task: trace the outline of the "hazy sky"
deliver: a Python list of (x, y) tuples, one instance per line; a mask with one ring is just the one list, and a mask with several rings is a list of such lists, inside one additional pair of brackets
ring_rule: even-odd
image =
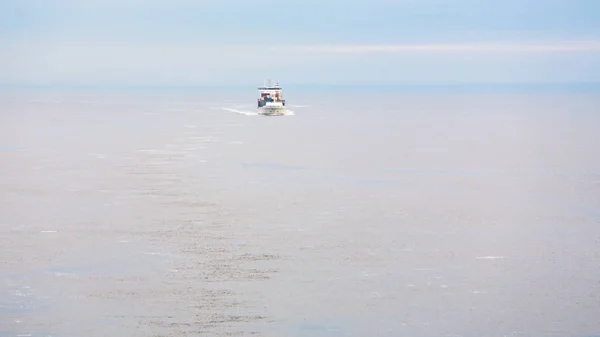
[(600, 0), (283, 0), (277, 1), (253, 0), (0, 0), (0, 84), (124, 84), (128, 85), (251, 84), (261, 83), (266, 76), (284, 83), (332, 83), (575, 82), (600, 81)]

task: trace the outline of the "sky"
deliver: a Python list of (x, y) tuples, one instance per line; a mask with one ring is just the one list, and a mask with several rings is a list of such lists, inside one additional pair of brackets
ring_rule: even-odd
[(288, 84), (405, 84), (486, 83), (565, 83), (600, 82), (600, 0), (278, 0), (0, 0), (0, 86), (36, 85), (254, 85), (269, 77)]

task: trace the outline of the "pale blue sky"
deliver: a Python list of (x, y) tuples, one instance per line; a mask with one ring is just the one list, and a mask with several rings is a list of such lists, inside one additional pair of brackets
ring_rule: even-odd
[(0, 0), (0, 84), (170, 85), (219, 84), (254, 84), (268, 77), (295, 84), (308, 83), (448, 83), (581, 82), (600, 81), (600, 0), (594, 0), (287, 0), (274, 1), (258, 0)]

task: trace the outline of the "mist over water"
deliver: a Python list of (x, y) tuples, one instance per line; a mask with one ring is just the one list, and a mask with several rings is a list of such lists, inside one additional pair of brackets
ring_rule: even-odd
[(97, 336), (465, 336), (570, 336), (579, 337), (600, 335), (600, 133), (600, 96), (596, 93), (461, 93), (343, 92), (301, 93), (285, 92), (293, 116), (273, 117), (255, 116), (253, 94), (50, 92), (0, 93), (0, 336), (62, 337)]

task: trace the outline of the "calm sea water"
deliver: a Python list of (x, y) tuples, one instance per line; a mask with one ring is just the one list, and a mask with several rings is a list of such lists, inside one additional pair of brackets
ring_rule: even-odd
[(281, 117), (256, 117), (254, 93), (3, 92), (0, 96), (0, 336), (62, 337), (131, 336), (408, 336), (413, 337), (600, 336), (600, 93), (453, 93), (351, 92), (297, 93), (285, 92), (292, 114)]

